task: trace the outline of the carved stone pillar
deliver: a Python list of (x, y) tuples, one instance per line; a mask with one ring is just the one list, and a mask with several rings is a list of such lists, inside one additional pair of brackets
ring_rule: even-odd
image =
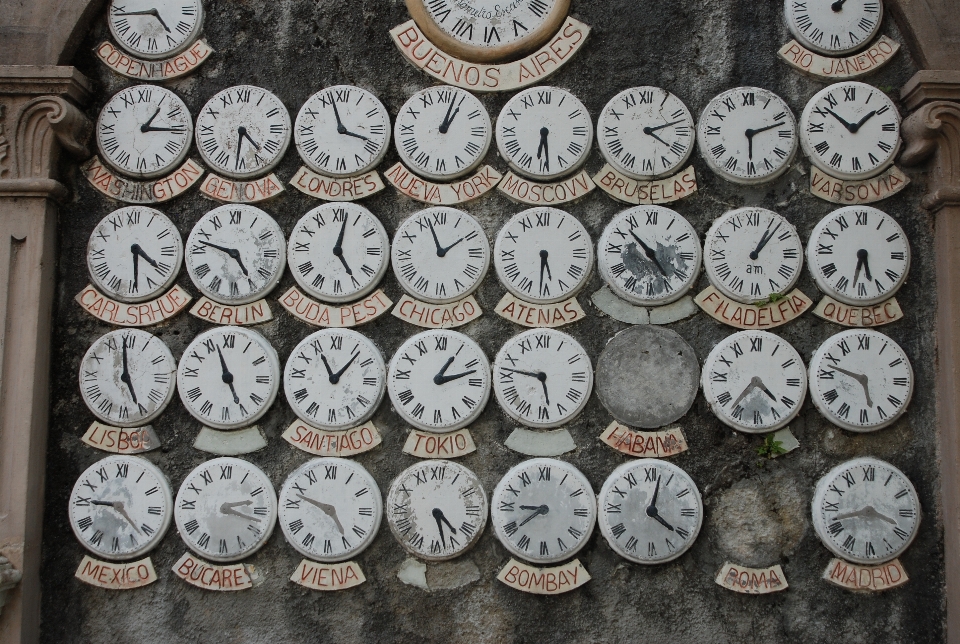
[(85, 157), (91, 124), (76, 106), (88, 100), (91, 83), (72, 67), (48, 66), (0, 66), (0, 319), (4, 322), (0, 329), (0, 553), (23, 575), (20, 585), (9, 591), (0, 620), (0, 644), (36, 642), (39, 636), (40, 582), (39, 576), (49, 390), (50, 334), (56, 265), (57, 202), (67, 197), (69, 191), (55, 178), (62, 151)]

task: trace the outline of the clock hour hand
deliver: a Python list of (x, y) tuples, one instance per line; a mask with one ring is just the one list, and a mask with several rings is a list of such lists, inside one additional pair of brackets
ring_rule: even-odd
[(259, 518), (242, 513), (235, 510), (232, 508), (246, 506), (252, 504), (252, 500), (245, 500), (245, 501), (226, 503), (222, 504), (219, 509), (222, 514), (236, 516), (257, 522), (262, 522)]
[(446, 371), (455, 359), (455, 356), (451, 356), (446, 362), (439, 372), (434, 376), (433, 380), (436, 385), (441, 385), (451, 381), (453, 381), (471, 374), (476, 373), (476, 369), (449, 376), (445, 375)]
[(138, 273), (139, 269), (138, 265), (139, 259), (139, 254), (133, 251), (133, 278), (134, 288), (136, 291), (139, 287), (138, 280)]
[(200, 240), (201, 244), (208, 246), (221, 251), (225, 253), (237, 262), (242, 271), (245, 276), (249, 275), (240, 257), (239, 250), (228, 248)]
[(335, 373), (330, 375), (330, 384), (337, 384), (343, 374), (351, 365), (356, 359), (359, 355), (359, 353), (354, 353), (350, 360), (338, 371)]
[(134, 403), (139, 405), (134, 389), (132, 385), (132, 380), (128, 370), (127, 347), (126, 338), (123, 338), (122, 351), (122, 365), (123, 367), (120, 379), (128, 388)]
[(135, 523), (125, 510), (124, 502), (120, 501), (111, 502), (107, 501), (100, 501), (94, 500), (90, 502), (94, 504), (94, 505), (110, 507), (123, 517), (136, 531), (139, 534), (143, 534), (142, 533)]
[(778, 230), (782, 222), (778, 222), (776, 227), (772, 231), (768, 230), (773, 223), (773, 220), (771, 220), (766, 230), (758, 243), (757, 247), (749, 255), (750, 259), (754, 261), (758, 259), (759, 254)]
[(296, 496), (302, 500), (318, 508), (333, 520), (339, 533), (343, 536), (344, 532), (343, 527), (338, 518), (336, 510), (334, 506), (310, 498), (298, 493)]
[(542, 293), (543, 286), (543, 282), (544, 270), (547, 274), (548, 280), (552, 281), (552, 277), (548, 263), (548, 256), (549, 254), (547, 250), (540, 250), (539, 254), (541, 258), (540, 275), (540, 288)]
[(541, 159), (541, 153), (543, 156), (543, 168), (549, 171), (549, 164), (548, 141), (549, 129), (543, 126), (540, 130), (540, 141), (537, 152), (537, 159)]
[(756, 382), (756, 387), (760, 389), (764, 393), (772, 400), (776, 403), (776, 398), (764, 384), (760, 377), (755, 376), (751, 379)]
[(644, 243), (632, 230), (629, 231), (631, 235), (643, 249), (646, 256), (656, 267), (663, 276), (667, 278), (667, 273), (657, 259), (655, 252), (652, 248)]
[(511, 372), (536, 378), (541, 383), (545, 398), (546, 404), (549, 405), (549, 397), (546, 383), (547, 375), (544, 371), (536, 372), (525, 371), (502, 367), (501, 370), (505, 370)]
[[(865, 277), (867, 281), (871, 281), (872, 279), (871, 273), (869, 268), (868, 257), (868, 251), (865, 249), (859, 249), (857, 252), (858, 261), (858, 265), (862, 265), (864, 270)], [(856, 278), (854, 281), (854, 285), (856, 285)]]
[(664, 142), (654, 135), (652, 134), (659, 130), (682, 122), (682, 120), (678, 120), (671, 122), (667, 123), (657, 126), (653, 127), (647, 126), (642, 129), (643, 133), (649, 135), (653, 136), (662, 142)]
[(151, 124), (156, 117), (157, 117), (161, 110), (159, 105), (156, 110), (152, 116), (148, 119), (146, 123), (142, 124), (140, 127), (141, 132), (147, 132), (151, 130)]
[(869, 393), (868, 384), (868, 376), (862, 374), (858, 374), (836, 366), (835, 365), (832, 369), (850, 377), (857, 381), (863, 388), (868, 407), (873, 407), (872, 400)]
[(835, 520), (840, 520), (848, 518), (860, 517), (869, 518), (878, 518), (892, 525), (897, 525), (897, 522), (893, 519), (879, 512), (871, 505), (866, 505), (862, 509), (835, 516)]
[(218, 345), (217, 349), (222, 369), (222, 381), (228, 385), (233, 395), (234, 403), (239, 404), (239, 398), (234, 386), (234, 377), (228, 368), (221, 350)]
[(735, 407), (750, 393), (757, 388), (760, 379), (754, 376), (741, 393), (735, 401), (734, 399), (733, 406)]
[(433, 508), (432, 514), (436, 521), (442, 542), (445, 549), (446, 547), (445, 538), (443, 528), (443, 524), (445, 524), (451, 532), (452, 534), (456, 534), (456, 530), (450, 523), (439, 508)]
[(525, 510), (533, 510), (535, 511), (521, 522), (519, 523), (518, 527), (523, 526), (534, 518), (541, 515), (545, 515), (549, 513), (549, 508), (547, 505), (531, 506), (526, 506), (519, 506)]
[(827, 112), (836, 118), (846, 129), (852, 133), (855, 133), (858, 128), (855, 124), (851, 124), (845, 120), (829, 108), (825, 108)]
[(838, 12), (842, 11), (842, 7), (846, 0), (837, 0), (831, 4), (831, 8), (833, 12)]
[[(255, 141), (252, 138), (248, 133), (247, 129), (243, 126), (238, 126), (238, 134), (241, 139), (246, 138), (254, 147), (258, 152), (261, 149), (259, 144)], [(239, 145), (238, 147), (238, 154), (239, 152)]]
[(342, 244), (345, 234), (346, 227), (349, 219), (345, 217), (337, 240), (332, 252), (342, 263), (348, 275), (353, 275), (352, 271), (347, 262), (343, 254)]
[(449, 250), (456, 246), (464, 240), (463, 236), (456, 241), (448, 246), (443, 248), (438, 251), (438, 256), (442, 257), (446, 255)]
[(114, 13), (115, 16), (124, 16), (147, 15), (155, 17), (169, 34), (170, 33), (170, 29), (163, 20), (160, 15), (158, 10), (155, 8), (147, 10), (121, 13)]
[(449, 105), (445, 116), (439, 128), (440, 133), (445, 134), (447, 133), (452, 122), (459, 111), (460, 107), (465, 99), (465, 95), (461, 100), (456, 109), (451, 114), (451, 109), (452, 109), (456, 100), (456, 95), (454, 95)]
[(146, 261), (153, 267), (158, 267), (158, 263), (144, 252), (142, 248), (139, 244), (133, 244), (131, 247), (131, 251), (134, 255), (142, 257)]

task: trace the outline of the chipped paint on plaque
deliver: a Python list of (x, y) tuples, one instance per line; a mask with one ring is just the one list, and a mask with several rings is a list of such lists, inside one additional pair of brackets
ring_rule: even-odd
[(425, 432), (418, 430), (411, 430), (402, 450), (404, 453), (426, 459), (438, 459), (457, 458), (476, 451), (476, 446), (468, 429), (464, 428), (455, 432), (440, 434)]
[(347, 430), (335, 431), (327, 431), (314, 428), (304, 423), (298, 419), (292, 423), (282, 435), (282, 438), (295, 447), (308, 453), (318, 456), (331, 456), (342, 457), (356, 455), (370, 450), (381, 444), (382, 440), (381, 436), (375, 425), (371, 422)]
[(860, 78), (876, 71), (890, 61), (900, 48), (900, 44), (884, 35), (863, 51), (847, 57), (827, 57), (808, 50), (794, 39), (787, 43), (778, 51), (779, 56), (792, 67), (809, 76), (830, 81), (836, 81)]
[(882, 200), (894, 195), (902, 190), (910, 183), (910, 179), (896, 166), (892, 166), (880, 175), (868, 179), (857, 181), (844, 180), (836, 178), (813, 166), (810, 175), (810, 192), (815, 196), (832, 203), (849, 205), (868, 204)]
[(433, 205), (451, 206), (474, 200), (493, 190), (502, 177), (495, 169), (487, 165), (482, 166), (470, 177), (449, 183), (433, 183), (418, 176), (399, 162), (386, 171), (385, 176), (388, 182), (403, 194), (417, 201)]
[(676, 455), (688, 450), (688, 445), (680, 427), (673, 427), (662, 431), (652, 432), (637, 431), (613, 421), (599, 436), (600, 440), (615, 450), (630, 456), (645, 458), (662, 458)]
[(869, 591), (877, 592), (894, 588), (904, 585), (910, 580), (898, 558), (886, 563), (874, 566), (868, 566), (853, 564), (833, 557), (821, 577), (830, 583), (850, 590)]
[(897, 300), (893, 297), (881, 303), (865, 306), (853, 306), (841, 303), (825, 295), (813, 310), (813, 314), (821, 318), (843, 326), (862, 328), (880, 326), (902, 319), (904, 315)]
[(417, 326), (428, 328), (439, 328), (443, 329), (460, 327), (481, 316), (483, 311), (472, 295), (460, 300), (447, 304), (428, 304), (415, 299), (408, 295), (404, 295), (393, 310), (392, 315)]
[(534, 328), (555, 328), (570, 324), (584, 318), (586, 314), (575, 297), (557, 303), (544, 305), (525, 302), (507, 292), (496, 306), (495, 312), (502, 317), (522, 326)]
[(695, 171), (692, 165), (674, 175), (661, 179), (645, 181), (630, 178), (619, 172), (607, 163), (593, 179), (594, 183), (602, 190), (618, 201), (635, 205), (649, 205), (675, 202), (692, 194), (698, 189)]
[(107, 425), (94, 421), (81, 439), (83, 443), (106, 452), (121, 454), (138, 454), (156, 449), (161, 446), (160, 441), (151, 425), (128, 428), (120, 428)]
[(349, 328), (370, 322), (387, 312), (393, 304), (382, 290), (378, 290), (351, 304), (329, 305), (317, 302), (307, 296), (294, 286), (284, 293), (280, 300), (281, 305), (291, 314), (302, 321), (315, 326), (329, 328)]
[(160, 323), (177, 315), (188, 305), (193, 298), (177, 284), (164, 294), (154, 300), (132, 304), (117, 302), (100, 293), (93, 285), (89, 285), (73, 298), (89, 313), (98, 319), (107, 323), (126, 327), (145, 327)]
[(375, 170), (358, 176), (346, 178), (335, 178), (322, 176), (314, 172), (303, 165), (288, 183), (303, 193), (321, 200), (342, 202), (362, 199), (383, 190), (385, 185), (379, 175)]
[(717, 584), (732, 591), (745, 594), (766, 594), (785, 590), (789, 587), (786, 578), (780, 565), (776, 565), (762, 569), (747, 568), (727, 562), (722, 567), (715, 580)]
[(158, 578), (151, 560), (149, 557), (137, 561), (125, 562), (107, 562), (94, 559), (89, 556), (84, 556), (76, 572), (75, 577), (88, 584), (102, 588), (114, 590), (127, 590), (142, 587), (155, 582)]
[(709, 286), (694, 298), (695, 303), (710, 316), (721, 322), (740, 329), (762, 330), (780, 326), (800, 316), (812, 306), (812, 301), (797, 288), (780, 299), (760, 306), (740, 303), (727, 297), (712, 286)]
[(94, 188), (109, 198), (132, 204), (153, 204), (167, 201), (185, 192), (197, 182), (206, 170), (195, 161), (189, 158), (177, 169), (167, 176), (147, 181), (137, 181), (117, 174), (103, 164), (98, 157), (94, 156), (79, 167), (83, 175)]
[(263, 299), (251, 303), (235, 306), (216, 303), (203, 295), (190, 310), (190, 314), (214, 324), (248, 326), (262, 323), (274, 319), (267, 300)]
[(323, 564), (303, 559), (290, 578), (294, 582), (300, 585), (314, 590), (325, 591), (332, 591), (343, 590), (357, 586), (364, 583), (366, 579), (359, 565), (352, 561), (330, 564)]
[(108, 41), (102, 42), (95, 50), (96, 55), (105, 65), (118, 74), (129, 78), (159, 82), (173, 79), (190, 73), (206, 61), (214, 51), (203, 39), (199, 39), (185, 51), (171, 58), (153, 61), (147, 61), (135, 58), (117, 48)]
[(207, 590), (220, 591), (235, 591), (250, 588), (255, 584), (251, 567), (240, 563), (224, 566), (213, 565), (195, 557), (189, 553), (185, 553), (174, 565), (172, 569), (176, 575), (191, 585)]
[(535, 568), (511, 558), (497, 576), (498, 580), (511, 587), (524, 592), (535, 594), (556, 595), (571, 591), (587, 583), (592, 578), (577, 558), (560, 566), (548, 568)]
[(226, 203), (255, 203), (264, 201), (272, 198), (284, 191), (283, 184), (277, 176), (272, 173), (260, 178), (247, 181), (238, 181), (222, 177), (211, 172), (207, 176), (199, 188), (201, 193), (214, 200)]
[(578, 173), (562, 181), (551, 183), (538, 183), (519, 176), (508, 170), (496, 188), (514, 202), (537, 206), (546, 205), (551, 206), (575, 201), (592, 191), (596, 186), (584, 169)]

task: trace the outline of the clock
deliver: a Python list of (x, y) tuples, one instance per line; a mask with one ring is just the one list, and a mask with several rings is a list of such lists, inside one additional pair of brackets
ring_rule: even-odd
[(748, 207), (729, 211), (714, 221), (706, 236), (704, 247), (704, 265), (710, 283), (725, 295), (739, 302), (750, 304), (767, 301), (772, 294), (784, 295), (794, 286), (799, 277), (802, 264), (803, 248), (795, 227), (779, 214), (762, 208)]
[(672, 175), (688, 160), (694, 148), (695, 130), (693, 117), (683, 101), (667, 90), (656, 87), (642, 86), (624, 90), (612, 98), (603, 109), (597, 123), (597, 134), (600, 151), (607, 162), (620, 173), (637, 180), (647, 180)]
[(713, 171), (726, 180), (745, 185), (759, 184), (772, 180), (786, 172), (795, 155), (797, 147), (797, 129), (794, 117), (788, 105), (778, 96), (762, 88), (750, 87), (738, 87), (724, 92), (710, 101), (700, 117), (697, 137), (701, 155)]
[(593, 124), (586, 108), (573, 94), (560, 88), (541, 86), (529, 88), (518, 93), (505, 104), (497, 120), (496, 136), (499, 153), (515, 172), (537, 181), (550, 181), (571, 173), (583, 165), (589, 154), (593, 140)]
[(692, 288), (699, 274), (702, 255), (698, 234), (691, 224), (677, 212), (661, 206), (636, 206), (619, 213), (607, 224), (598, 242), (598, 266), (602, 278), (615, 294), (631, 303), (643, 306), (656, 306), (672, 302), (680, 298)]
[(449, 181), (467, 174), (480, 164), (488, 151), (492, 137), (490, 118), (483, 104), (469, 92), (450, 86), (435, 86), (417, 92), (402, 106), (394, 124), (394, 137), (400, 159), (417, 174), (434, 181)]
[(396, 351), (389, 365), (387, 383), (390, 399), (397, 413), (407, 422), (422, 430), (439, 433), (451, 432), (467, 426), (479, 416), (489, 399), (491, 384), (491, 374), (489, 362), (479, 345), (464, 334), (449, 330), (429, 330), (411, 337)]
[(266, 339), (254, 330), (240, 327), (226, 326), (211, 329), (198, 335), (185, 350), (178, 366), (177, 381), (181, 400), (189, 412), (199, 421), (212, 428), (226, 430), (248, 426), (264, 415), (274, 401), (279, 387), (280, 371), (277, 353)]
[(623, 464), (616, 468), (603, 485), (598, 498), (600, 531), (615, 552), (629, 561), (641, 564), (659, 564), (674, 560), (691, 548), (699, 533), (703, 520), (703, 502), (696, 484), (683, 469), (667, 461), (656, 459), (638, 459)]
[(835, 178), (853, 180), (873, 177), (892, 165), (900, 148), (900, 116), (893, 101), (881, 90), (861, 82), (845, 81), (830, 85), (813, 96), (802, 111), (800, 123), (802, 148), (812, 164)]
[(108, 12), (108, 26), (113, 37), (123, 49), (134, 55), (147, 60), (155, 60), (173, 56), (187, 49), (197, 38), (202, 28), (203, 18), (202, 0), (112, 0)]
[(771, 333), (763, 331), (742, 331), (730, 335), (715, 346), (706, 359), (701, 377), (701, 385), (706, 399), (712, 411), (721, 421), (734, 429), (748, 433), (767, 433), (782, 428), (797, 416), (803, 403), (807, 387), (806, 371), (799, 353), (786, 341)]
[(867, 329), (850, 329), (828, 338), (812, 355), (809, 370), (811, 398), (821, 414), (831, 422), (845, 429), (857, 432), (870, 432), (889, 426), (904, 414), (912, 396), (914, 385), (914, 375), (909, 359), (901, 347), (886, 335)]
[(589, 234), (578, 218), (562, 210), (546, 207), (538, 207), (522, 211), (509, 219), (499, 231), (494, 248), (494, 262), (497, 275), (506, 289), (521, 299), (538, 304), (554, 303), (572, 297), (583, 288), (592, 273), (593, 249)]
[(803, 2), (796, 0), (785, 0), (784, 4), (786, 23), (791, 33), (804, 47), (829, 56), (839, 56), (851, 53), (863, 47), (878, 34), (882, 18), (882, 2), (878, 0), (844, 0), (837, 2)]
[(227, 177), (235, 179), (248, 179), (265, 174), (279, 164), (289, 144), (291, 136), (291, 126), (289, 113), (279, 98), (265, 89), (248, 85), (239, 85), (222, 90), (207, 101), (197, 118), (196, 127), (196, 141), (198, 149), (205, 162), (216, 171)]
[(95, 286), (107, 296), (120, 301), (135, 303), (159, 297), (175, 280), (183, 262), (183, 243), (176, 226), (161, 211), (141, 206), (129, 206), (114, 211), (102, 219), (93, 230), (87, 246), (87, 266)]
[(310, 460), (292, 472), (282, 486), (279, 497), (279, 522), (284, 536), (293, 548), (310, 559), (326, 563), (344, 561), (362, 552), (373, 542), (379, 529), (383, 512), (380, 490), (371, 474), (359, 463), (350, 460), (330, 457)]
[(429, 303), (442, 304), (454, 302), (466, 297), (479, 287), (489, 267), (490, 259), (489, 244), (480, 223), (466, 212), (447, 207), (432, 207), (416, 213), (401, 223), (394, 237), (392, 252), (393, 271), (402, 288), (413, 296)]
[(324, 204), (311, 210), (300, 219), (291, 233), (287, 249), (287, 256), (291, 272), (299, 285), (306, 293), (323, 301), (334, 303), (343, 303), (358, 300), (376, 288), (387, 271), (390, 246), (388, 235), (379, 220), (366, 207), (350, 202)]
[(171, 172), (185, 159), (189, 151), (193, 130), (192, 118), (185, 103), (172, 91), (156, 85), (138, 85), (124, 89), (110, 98), (99, 114), (96, 127), (97, 145), (105, 162), (119, 172), (140, 179), (155, 178)]
[(853, 306), (865, 306), (879, 303), (893, 296), (906, 280), (910, 264), (910, 246), (900, 225), (891, 217), (879, 209), (867, 206), (847, 206), (834, 211), (821, 220), (814, 228), (807, 246), (807, 264), (819, 289), (834, 299)]
[(494, 391), (501, 408), (512, 418), (525, 425), (535, 428), (553, 428), (573, 420), (585, 407), (593, 388), (593, 371), (589, 357), (583, 347), (571, 335), (552, 329), (543, 328), (525, 331), (509, 339), (499, 351), (494, 361), (495, 384)]
[(589, 481), (576, 467), (562, 461), (546, 458), (535, 458), (523, 462), (510, 469), (498, 483), (493, 493), (491, 515), (495, 534), (503, 546), (513, 555), (537, 564), (550, 564), (569, 559), (585, 546), (592, 534), (597, 518), (597, 501)]
[(104, 559), (121, 561), (133, 559), (144, 555), (156, 547), (166, 534), (172, 519), (173, 504), (170, 484), (160, 469), (144, 458), (126, 455), (111, 455), (94, 463), (80, 475), (69, 497), (69, 520), (75, 536), (86, 549)]
[(901, 555), (912, 542), (918, 532), (921, 513), (920, 503), (916, 490), (905, 474), (891, 464), (872, 457), (864, 457), (850, 460), (835, 467), (818, 482), (812, 504), (812, 518), (817, 535), (826, 547), (838, 557), (855, 563), (871, 565), (883, 563)]
[(214, 562), (235, 562), (252, 554), (261, 548), (272, 534), (277, 518), (277, 496), (271, 481), (261, 469), (244, 460), (231, 457), (221, 457), (204, 462), (186, 476), (177, 494), (174, 511), (177, 529), (187, 546), (199, 556)]
[(371, 418), (382, 400), (386, 387), (386, 370), (381, 353), (371, 341), (358, 332), (348, 329), (322, 329), (304, 338), (293, 350), (286, 364), (283, 381), (287, 401), (300, 419), (317, 428), (332, 431), (358, 426)]
[(339, 85), (324, 89), (312, 95), (301, 108), (296, 118), (294, 139), (296, 147), (303, 161), (313, 170), (323, 175), (337, 178), (354, 176), (365, 173), (378, 165), (387, 152), (390, 138), (390, 123), (389, 114), (377, 97), (362, 88), (346, 85)]
[(82, 397), (91, 412), (104, 423), (119, 427), (136, 427), (145, 425), (160, 415), (168, 405), (174, 393), (173, 373), (176, 369), (176, 363), (169, 349), (162, 340), (141, 329), (119, 329), (100, 336), (86, 352), (80, 366), (79, 383)]
[(515, 59), (540, 47), (559, 30), (569, 10), (569, 0), (522, 0), (502, 4), (491, 0), (478, 0), (468, 3), (451, 0), (406, 0), (407, 8), (424, 35), (445, 51), (468, 61), (480, 63), (501, 62), (508, 59)]
[(281, 278), (286, 259), (286, 248), (283, 231), (272, 217), (261, 209), (245, 204), (229, 204), (214, 209), (205, 214), (194, 226), (187, 240), (186, 268), (194, 284), (204, 295), (221, 304), (238, 305), (255, 301), (270, 292)]
[(457, 557), (475, 545), (486, 526), (488, 511), (487, 497), (479, 479), (471, 470), (457, 463), (443, 460), (427, 460), (416, 463), (400, 473), (391, 484), (386, 499), (387, 520), (392, 533), (406, 551), (426, 561), (443, 561)]

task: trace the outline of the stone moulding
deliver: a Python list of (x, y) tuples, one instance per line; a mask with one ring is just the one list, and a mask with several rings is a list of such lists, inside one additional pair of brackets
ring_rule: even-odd
[(907, 144), (901, 155), (901, 162), (908, 166), (918, 165), (932, 158), (931, 167), (928, 179), (928, 191), (921, 201), (923, 208), (934, 212), (946, 206), (960, 206), (960, 104), (949, 101), (934, 101), (923, 105), (903, 121), (902, 131)]

